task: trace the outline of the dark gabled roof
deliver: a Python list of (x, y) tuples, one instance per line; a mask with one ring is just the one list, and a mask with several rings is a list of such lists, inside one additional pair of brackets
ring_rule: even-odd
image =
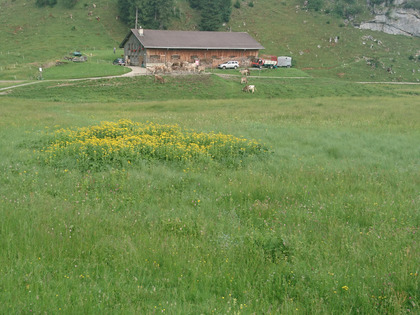
[(148, 48), (181, 49), (232, 49), (249, 50), (264, 49), (264, 47), (260, 44), (247, 33), (245, 32), (222, 32), (200, 31), (188, 31), (166, 30), (153, 30), (143, 29), (143, 35), (140, 35), (139, 30), (135, 29), (132, 29), (120, 45), (121, 49), (132, 34), (139, 40), (143, 47)]

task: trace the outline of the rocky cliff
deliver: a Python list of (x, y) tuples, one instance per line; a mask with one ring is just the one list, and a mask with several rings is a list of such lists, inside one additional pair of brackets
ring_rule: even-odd
[(413, 36), (420, 37), (420, 12), (414, 9), (405, 8), (406, 0), (395, 0), (392, 7), (388, 7), (384, 5), (375, 5), (373, 8), (374, 19), (369, 21), (363, 22), (359, 25), (361, 29), (368, 29), (378, 31), (382, 31), (389, 34)]

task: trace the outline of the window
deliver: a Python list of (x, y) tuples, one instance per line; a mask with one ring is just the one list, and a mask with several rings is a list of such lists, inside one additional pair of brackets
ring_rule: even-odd
[(174, 60), (180, 59), (180, 55), (174, 54), (175, 55), (171, 55), (171, 59), (175, 59)]
[(160, 55), (150, 55), (150, 62), (159, 62), (160, 60)]

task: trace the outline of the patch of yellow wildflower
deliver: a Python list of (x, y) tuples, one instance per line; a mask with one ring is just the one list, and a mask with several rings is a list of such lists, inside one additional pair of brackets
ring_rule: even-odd
[(101, 168), (105, 166), (120, 166), (130, 164), (140, 160), (165, 160), (186, 162), (200, 160), (206, 161), (210, 160), (229, 161), (243, 158), (249, 155), (261, 154), (267, 151), (262, 145), (255, 141), (219, 133), (198, 133), (191, 130), (183, 130), (177, 125), (163, 125), (152, 123), (141, 124), (128, 120), (121, 120), (117, 122), (103, 122), (99, 125), (74, 129), (60, 129), (54, 132), (43, 151), (46, 156), (44, 161), (48, 164), (54, 164), (70, 158), (76, 161), (81, 168)]

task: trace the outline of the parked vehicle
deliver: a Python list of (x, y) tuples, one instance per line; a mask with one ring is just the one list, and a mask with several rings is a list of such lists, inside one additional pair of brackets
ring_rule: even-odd
[(278, 57), (277, 58), (277, 66), (280, 67), (285, 67), (290, 68), (292, 65), (292, 58), (287, 56), (280, 56)]
[(251, 62), (252, 67), (256, 67), (262, 69), (260, 68), (266, 67), (264, 68), (269, 68), (274, 69), (272, 68), (277, 68), (277, 60), (271, 60), (259, 58)]
[(266, 59), (260, 58), (255, 60), (250, 64), (254, 67), (260, 68), (266, 67), (264, 68), (269, 68), (288, 67), (288, 68), (292, 66), (292, 59), (291, 57), (283, 56), (275, 57), (277, 56), (271, 56), (271, 59)]
[(239, 66), (239, 62), (237, 61), (228, 61), (228, 62), (220, 64), (218, 66), (219, 69), (237, 69)]
[(86, 55), (84, 55), (79, 51), (75, 51), (68, 56), (64, 56), (64, 59), (67, 60), (75, 62), (84, 62), (88, 59)]
[(113, 63), (115, 65), (125, 66), (125, 60), (122, 58), (118, 58), (114, 60)]

